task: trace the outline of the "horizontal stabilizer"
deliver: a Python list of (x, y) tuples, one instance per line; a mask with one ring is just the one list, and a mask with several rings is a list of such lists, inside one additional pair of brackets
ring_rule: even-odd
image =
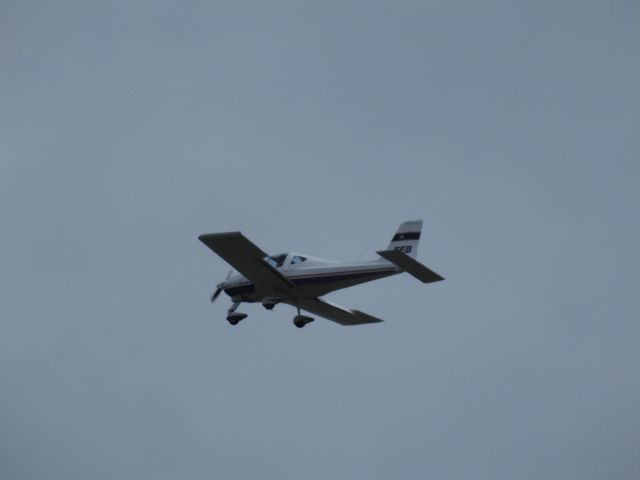
[(382, 257), (391, 262), (403, 270), (410, 274), (424, 283), (430, 283), (444, 280), (444, 278), (438, 274), (399, 250), (383, 250), (376, 252)]

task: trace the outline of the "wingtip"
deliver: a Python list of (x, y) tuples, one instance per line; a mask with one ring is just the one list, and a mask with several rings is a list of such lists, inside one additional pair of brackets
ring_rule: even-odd
[(222, 237), (234, 235), (239, 235), (242, 233), (239, 231), (231, 231), (229, 232), (207, 233), (199, 235), (198, 238), (200, 241), (205, 242), (205, 240), (209, 239)]

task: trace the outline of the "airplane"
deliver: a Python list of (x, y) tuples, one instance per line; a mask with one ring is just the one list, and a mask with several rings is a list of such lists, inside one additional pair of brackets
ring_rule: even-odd
[[(313, 321), (313, 317), (300, 314), (303, 310), (345, 326), (378, 323), (382, 320), (358, 310), (353, 310), (332, 303), (320, 297), (333, 291), (405, 272), (409, 273), (424, 283), (440, 282), (444, 278), (417, 261), (416, 256), (422, 228), (422, 219), (402, 223), (386, 249), (377, 251), (379, 258), (370, 261), (354, 262), (340, 262), (322, 259), (293, 252), (269, 255), (263, 251), (240, 232), (211, 233), (200, 235), (198, 239), (233, 267), (224, 281), (219, 284), (209, 300), (213, 303), (223, 291), (231, 298), (232, 304), (227, 313), (227, 321), (232, 325), (236, 325), (248, 315), (237, 311), (241, 303), (260, 303), (270, 311), (278, 304), (287, 304), (296, 308), (297, 314), (293, 320), (294, 326), (301, 328)], [(234, 268), (238, 273), (232, 276)]]

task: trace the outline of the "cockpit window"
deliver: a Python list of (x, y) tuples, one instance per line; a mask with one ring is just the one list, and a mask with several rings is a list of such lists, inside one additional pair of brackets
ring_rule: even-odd
[(294, 255), (291, 261), (291, 265), (301, 263), (307, 260), (307, 258), (302, 256)]
[(278, 255), (270, 256), (265, 258), (265, 261), (275, 268), (278, 268), (282, 266), (287, 256), (286, 254), (280, 254)]

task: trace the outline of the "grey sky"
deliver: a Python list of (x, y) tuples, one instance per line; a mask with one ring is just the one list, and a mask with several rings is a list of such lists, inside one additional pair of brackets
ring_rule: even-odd
[[(0, 5), (0, 471), (1, 479), (347, 478), (636, 479), (640, 476), (639, 222), (640, 8), (637, 1), (229, 2), (189, 1), (3, 1)], [(386, 319), (384, 324), (347, 329), (321, 320), (301, 331), (292, 326), (293, 308), (247, 306), (248, 319), (235, 328), (225, 323), (226, 296), (210, 307), (207, 297), (229, 268), (196, 240), (199, 233), (240, 229), (267, 252), (294, 250), (332, 259), (366, 258), (385, 245), (401, 221), (423, 217), (425, 224), (419, 259), (448, 279), (427, 287), (406, 275), (335, 293), (330, 299)]]

